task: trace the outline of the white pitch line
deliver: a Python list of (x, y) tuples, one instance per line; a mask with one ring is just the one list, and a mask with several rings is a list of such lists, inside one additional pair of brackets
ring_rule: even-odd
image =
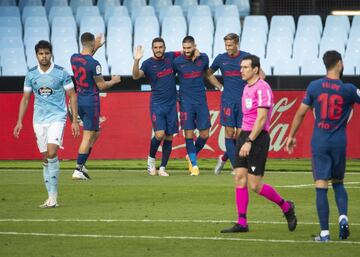
[[(88, 222), (117, 223), (130, 222), (153, 223), (233, 223), (233, 220), (171, 220), (161, 219), (157, 220), (143, 219), (0, 219), (0, 222), (15, 222), (13, 223), (20, 222)], [(280, 225), (287, 224), (287, 222), (267, 221), (248, 221), (248, 223), (253, 224), (265, 224)], [(299, 225), (317, 225), (320, 223), (314, 222), (298, 222)], [(360, 223), (350, 223), (350, 226), (360, 226)], [(338, 223), (328, 223), (331, 225), (338, 225)]]
[[(314, 184), (300, 184), (296, 185), (279, 185), (274, 187), (281, 188), (298, 188), (311, 187), (309, 186), (314, 187)], [(344, 182), (345, 185), (355, 185), (360, 184), (360, 182)], [(360, 188), (360, 187), (346, 187), (349, 188)]]
[[(28, 236), (40, 236), (47, 237), (51, 236), (56, 237), (67, 237), (90, 238), (102, 238), (125, 239), (150, 239), (148, 240), (157, 239), (162, 240), (166, 239), (171, 240), (196, 240), (219, 241), (241, 241), (254, 242), (277, 243), (293, 243), (297, 244), (312, 243), (319, 244), (313, 241), (307, 240), (280, 240), (245, 238), (218, 237), (211, 237), (177, 236), (159, 236), (141, 235), (137, 236), (127, 235), (108, 235), (86, 234), (69, 234), (61, 233), (57, 234), (53, 233), (37, 233), (15, 232), (1, 232), (0, 230), (0, 235)], [(356, 241), (330, 241), (326, 243), (335, 244), (349, 244), (360, 245), (360, 242)]]

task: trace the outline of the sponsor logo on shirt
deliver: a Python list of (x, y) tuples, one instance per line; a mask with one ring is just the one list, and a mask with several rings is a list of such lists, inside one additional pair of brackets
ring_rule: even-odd
[(38, 94), (44, 97), (47, 97), (53, 94), (53, 90), (51, 88), (44, 86), (42, 88), (41, 86), (38, 90)]
[(238, 77), (242, 75), (241, 74), (239, 70), (231, 70), (229, 71), (225, 71), (224, 75), (227, 76), (234, 76)]
[(173, 69), (171, 68), (167, 69), (166, 69), (162, 71), (158, 72), (157, 72), (156, 76), (159, 78), (161, 78), (172, 74), (173, 73)]
[(202, 72), (201, 71), (195, 72), (197, 71), (193, 71), (190, 73), (185, 73), (184, 72), (183, 77), (187, 79), (193, 78), (196, 78), (202, 76)]

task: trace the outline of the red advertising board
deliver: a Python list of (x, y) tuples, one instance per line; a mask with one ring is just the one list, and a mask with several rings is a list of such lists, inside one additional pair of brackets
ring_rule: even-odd
[[(149, 92), (121, 92), (104, 94), (101, 98), (101, 135), (91, 155), (91, 159), (143, 158), (147, 157), (152, 132), (149, 114)], [(289, 131), (292, 119), (303, 97), (303, 91), (275, 91), (275, 105), (273, 111), (270, 132), (271, 139), (269, 156), (273, 158), (310, 158), (310, 142), (313, 124), (312, 114), (308, 113), (298, 133), (297, 140), (297, 147), (291, 156), (284, 151), (287, 135)], [(37, 148), (32, 127), (33, 99), (29, 104), (29, 108), (23, 123), (24, 127), (18, 140), (11, 135), (16, 122), (21, 93), (2, 93), (0, 97), (0, 107), (3, 113), (0, 129), (0, 159), (39, 159), (40, 155)], [(200, 154), (199, 158), (215, 158), (225, 150), (224, 130), (219, 123), (220, 92), (207, 92), (209, 108), (211, 113), (211, 120), (210, 137), (204, 149)], [(356, 105), (348, 126), (348, 158), (360, 158), (360, 138), (358, 134), (359, 125), (360, 111)], [(74, 139), (71, 134), (70, 125), (68, 121), (64, 138), (64, 150), (59, 152), (60, 159), (75, 159), (77, 155), (77, 150), (80, 143), (80, 138)], [(182, 131), (174, 137), (172, 158), (183, 158), (186, 154), (184, 138)]]

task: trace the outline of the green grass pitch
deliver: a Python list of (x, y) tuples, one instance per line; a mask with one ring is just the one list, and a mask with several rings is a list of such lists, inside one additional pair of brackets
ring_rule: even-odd
[(234, 199), (233, 177), (227, 168), (219, 177), (213, 174), (214, 160), (202, 159), (199, 163), (201, 173), (199, 177), (191, 177), (186, 169), (186, 162), (182, 160), (170, 160), (168, 167), (171, 177), (151, 177), (146, 174), (146, 160), (118, 160), (88, 161), (88, 168), (93, 180), (87, 181), (72, 181), (71, 176), (75, 161), (62, 161), (59, 185), (59, 208), (51, 209), (41, 209), (37, 207), (45, 200), (46, 195), (42, 180), (41, 162), (37, 161), (0, 161), (0, 257), (57, 257), (74, 256), (99, 257), (130, 256), (179, 257), (189, 256), (193, 257), (272, 256), (347, 256), (360, 256), (360, 160), (348, 160), (346, 182), (349, 199), (350, 239), (343, 241), (338, 240), (337, 212), (332, 189), (329, 190), (331, 243), (313, 243), (311, 235), (319, 232), (315, 207), (315, 196), (309, 160), (268, 160), (264, 181), (274, 186), (283, 197), (294, 200), (299, 223), (295, 232), (289, 232), (280, 208), (251, 192), (248, 216), (250, 232), (243, 234), (220, 234), (220, 230), (231, 225), (236, 218)]

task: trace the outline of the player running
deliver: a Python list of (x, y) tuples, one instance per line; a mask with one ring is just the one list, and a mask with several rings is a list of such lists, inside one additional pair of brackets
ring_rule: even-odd
[[(166, 49), (164, 40), (158, 37), (153, 39), (152, 44), (153, 57), (146, 59), (142, 64), (140, 70), (139, 65), (140, 60), (143, 56), (143, 50), (141, 46), (137, 46), (134, 56), (134, 61), (132, 75), (134, 79), (139, 79), (145, 77), (149, 79), (152, 90), (150, 104), (150, 117), (152, 122), (152, 126), (154, 131), (154, 135), (151, 140), (149, 154), (147, 163), (148, 165), (148, 174), (153, 176), (157, 174), (160, 176), (170, 176), (166, 171), (166, 167), (172, 150), (172, 146), (173, 134), (178, 133), (178, 119), (176, 106), (177, 94), (175, 80), (175, 76), (172, 65), (175, 58), (181, 54), (181, 52), (165, 52)], [(162, 159), (158, 173), (156, 169), (155, 159), (158, 148), (163, 140), (162, 151)]]
[(312, 139), (311, 140), (313, 177), (315, 181), (316, 193), (316, 206), (321, 230), (319, 235), (314, 238), (315, 241), (325, 242), (330, 240), (329, 225), (329, 205), (327, 195), (329, 181), (331, 180), (339, 215), (339, 239), (347, 239), (350, 235), (347, 215), (348, 209), (348, 197), (343, 183), (345, 174), (346, 160), (346, 147), (347, 143), (346, 134), (346, 126), (354, 103), (360, 103), (360, 90), (356, 88), (353, 84), (343, 83), (341, 79), (343, 68), (343, 64), (341, 54), (336, 51), (328, 51), (323, 55), (323, 59), (327, 72), (326, 77), (311, 82), (307, 88), (305, 96), (294, 117), (286, 145), (286, 150), (291, 154), (296, 144), (295, 136), (308, 110), (314, 109), (315, 115), (315, 120)]
[(86, 180), (90, 178), (85, 167), (85, 164), (98, 137), (100, 132), (99, 124), (100, 110), (100, 102), (99, 91), (108, 89), (116, 84), (120, 83), (120, 76), (112, 76), (111, 81), (105, 81), (101, 73), (101, 66), (99, 62), (93, 58), (93, 56), (97, 49), (104, 45), (101, 41), (102, 35), (97, 36), (96, 40), (93, 34), (86, 32), (81, 35), (81, 43), (83, 48), (81, 54), (73, 54), (71, 58), (71, 63), (77, 88), (79, 115), (83, 123), (83, 134), (82, 141), (79, 148), (76, 167), (71, 177), (76, 180)]
[(74, 137), (79, 136), (79, 127), (77, 119), (78, 112), (77, 108), (77, 99), (72, 80), (69, 74), (61, 67), (51, 62), (52, 56), (52, 45), (47, 41), (41, 40), (36, 44), (35, 49), (38, 65), (30, 69), (26, 75), (24, 85), (24, 92), (20, 103), (19, 110), (18, 120), (13, 132), (14, 136), (18, 139), (23, 126), (22, 122), (30, 101), (31, 91), (35, 94), (33, 121), (33, 126), (37, 141), (38, 148), (43, 158), (43, 173), (44, 181), (48, 194), (48, 199), (39, 207), (44, 208), (53, 208), (58, 206), (58, 180), (60, 169), (57, 154), (58, 148), (62, 146), (62, 142), (66, 119), (67, 110), (65, 102), (66, 98), (65, 93), (69, 96), (73, 116), (71, 128)]

